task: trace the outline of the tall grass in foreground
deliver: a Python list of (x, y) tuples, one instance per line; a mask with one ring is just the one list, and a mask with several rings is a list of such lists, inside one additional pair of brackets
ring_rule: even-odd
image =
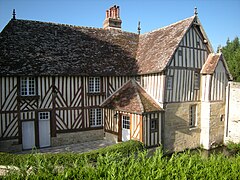
[(8, 175), (3, 178), (8, 179), (115, 179), (132, 179), (136, 180), (149, 179), (177, 179), (181, 180), (188, 179), (235, 179), (240, 179), (240, 155), (238, 154), (234, 157), (226, 157), (221, 154), (214, 154), (207, 158), (201, 157), (201, 152), (192, 154), (188, 151), (183, 153), (176, 153), (169, 157), (164, 157), (162, 152), (160, 149), (152, 156), (148, 158), (147, 151), (135, 153), (129, 156), (122, 156), (122, 154), (118, 152), (107, 153), (104, 156), (100, 154), (97, 159), (97, 161), (92, 161), (83, 157), (74, 159), (73, 163), (68, 163), (60, 164), (56, 161), (54, 162), (50, 161), (45, 155), (36, 154), (32, 155), (31, 161), (26, 160), (21, 163), (20, 170)]

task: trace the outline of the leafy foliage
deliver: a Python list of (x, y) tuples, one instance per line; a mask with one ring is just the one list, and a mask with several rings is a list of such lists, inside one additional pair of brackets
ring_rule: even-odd
[(240, 42), (238, 37), (237, 37), (232, 41), (231, 41), (228, 39), (225, 46), (222, 48), (222, 52), (224, 56), (224, 57), (227, 62), (229, 69), (233, 77), (233, 80), (236, 81), (240, 82)]

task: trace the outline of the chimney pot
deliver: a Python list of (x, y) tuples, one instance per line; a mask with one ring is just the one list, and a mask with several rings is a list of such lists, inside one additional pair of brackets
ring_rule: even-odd
[(122, 22), (120, 18), (120, 10), (119, 6), (113, 5), (115, 6), (110, 7), (109, 10), (106, 10), (106, 17), (104, 21), (103, 28), (106, 29), (121, 29), (121, 24)]

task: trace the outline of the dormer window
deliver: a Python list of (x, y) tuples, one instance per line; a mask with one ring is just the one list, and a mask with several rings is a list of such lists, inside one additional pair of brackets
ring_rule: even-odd
[(89, 93), (100, 93), (100, 77), (89, 77)]
[(35, 78), (33, 77), (22, 77), (20, 81), (20, 95), (23, 96), (32, 96), (36, 95), (36, 87)]

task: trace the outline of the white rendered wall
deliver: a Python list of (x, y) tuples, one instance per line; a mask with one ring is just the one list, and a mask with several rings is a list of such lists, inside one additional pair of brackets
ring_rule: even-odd
[(226, 111), (225, 116), (226, 114), (225, 123), (225, 138), (224, 140), (226, 144), (228, 141), (232, 141), (235, 143), (240, 143), (240, 83), (233, 82), (229, 82), (227, 90), (227, 94)]

